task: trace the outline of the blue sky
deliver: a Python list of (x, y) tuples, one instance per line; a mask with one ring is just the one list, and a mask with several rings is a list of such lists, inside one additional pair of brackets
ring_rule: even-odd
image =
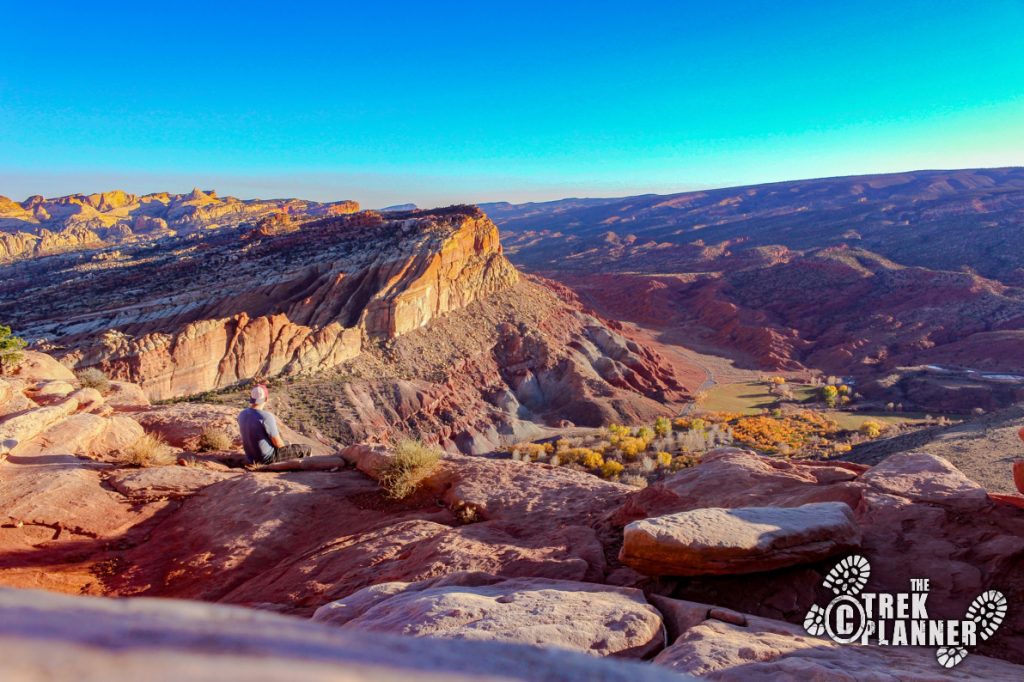
[(0, 45), (0, 194), (16, 198), (120, 188), (135, 192), (188, 190), (195, 185), (245, 197), (298, 196), (320, 199), (355, 198), (368, 207), (412, 201), (424, 206), (456, 202), (541, 200), (569, 196), (610, 196), (812, 177), (926, 168), (1024, 165), (1024, 2), (1016, 0), (901, 2), (548, 2), (173, 3), (11, 3), (4, 6), (5, 36)]

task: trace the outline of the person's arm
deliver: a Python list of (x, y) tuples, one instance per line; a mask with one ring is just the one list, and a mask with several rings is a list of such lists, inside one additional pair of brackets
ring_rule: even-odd
[(275, 418), (272, 414), (268, 414), (264, 421), (264, 426), (271, 444), (276, 448), (283, 448), (286, 444), (282, 438)]

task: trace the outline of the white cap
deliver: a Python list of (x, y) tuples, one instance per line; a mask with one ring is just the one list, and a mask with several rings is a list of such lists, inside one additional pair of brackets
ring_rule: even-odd
[(268, 389), (263, 385), (256, 385), (251, 391), (250, 398), (250, 402), (257, 404), (265, 403), (269, 397)]

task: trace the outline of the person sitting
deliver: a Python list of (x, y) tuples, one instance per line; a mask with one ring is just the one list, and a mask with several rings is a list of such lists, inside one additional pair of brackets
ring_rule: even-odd
[(286, 444), (281, 436), (276, 417), (266, 407), (269, 400), (269, 391), (265, 385), (260, 384), (253, 387), (250, 394), (250, 407), (243, 410), (238, 417), (238, 424), (248, 464), (267, 464), (306, 457), (311, 454), (311, 446), (299, 444)]

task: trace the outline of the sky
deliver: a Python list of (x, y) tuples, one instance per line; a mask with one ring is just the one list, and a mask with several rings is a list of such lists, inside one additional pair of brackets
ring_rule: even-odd
[(899, 170), (1024, 165), (1024, 0), (836, 2), (826, 1), (492, 2), (160, 2), (5, 2), (5, 33), (0, 45), (0, 194), (14, 198), (122, 189), (133, 192), (188, 191), (195, 186), (245, 198), (297, 196), (321, 200), (356, 199), (368, 208), (410, 202), (424, 206), (504, 200), (518, 202), (577, 196), (615, 196)]

